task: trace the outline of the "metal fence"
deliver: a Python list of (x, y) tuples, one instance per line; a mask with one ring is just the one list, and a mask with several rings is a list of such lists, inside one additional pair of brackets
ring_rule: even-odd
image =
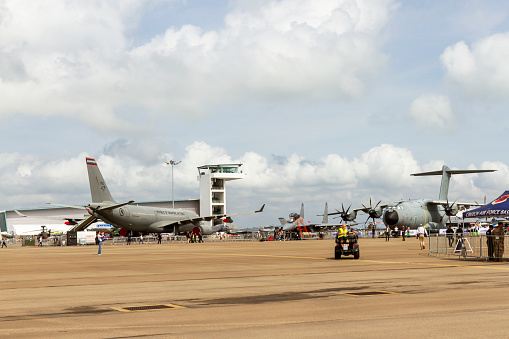
[[(467, 258), (472, 258), (480, 260), (490, 260), (490, 250), (488, 246), (488, 240), (495, 242), (495, 236), (477, 235), (466, 235), (458, 237), (454, 236), (450, 237), (446, 235), (433, 234), (428, 237), (429, 243), (430, 254), (440, 256), (440, 255), (455, 256), (466, 259)], [(494, 254), (491, 258), (509, 259), (509, 235), (503, 236), (504, 240), (503, 252), (502, 255), (497, 257)]]

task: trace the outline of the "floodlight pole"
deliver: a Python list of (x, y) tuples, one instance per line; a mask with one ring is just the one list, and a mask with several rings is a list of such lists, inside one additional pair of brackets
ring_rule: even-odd
[(171, 165), (172, 171), (172, 176), (171, 174), (172, 180), (172, 208), (176, 208), (174, 206), (174, 174), (173, 176), (174, 170), (174, 166), (182, 162), (180, 161), (177, 162), (173, 160), (168, 161), (170, 162), (166, 161), (164, 162), (168, 165)]

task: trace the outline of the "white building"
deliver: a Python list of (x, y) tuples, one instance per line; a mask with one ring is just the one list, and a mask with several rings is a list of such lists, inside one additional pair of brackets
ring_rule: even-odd
[[(232, 180), (241, 179), (246, 176), (240, 168), (243, 164), (219, 164), (217, 165), (206, 165), (198, 167), (199, 174), (198, 179), (200, 183), (200, 216), (205, 216), (226, 214), (226, 190), (225, 183)], [(212, 226), (223, 223), (221, 220), (216, 220), (212, 222)]]

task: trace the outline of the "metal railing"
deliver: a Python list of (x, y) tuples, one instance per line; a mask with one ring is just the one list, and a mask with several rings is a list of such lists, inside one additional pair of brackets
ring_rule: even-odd
[[(449, 237), (451, 236), (437, 234), (433, 234), (428, 237), (430, 254), (439, 256), (441, 255), (456, 256), (464, 258), (472, 258), (480, 260), (499, 259), (509, 259), (509, 235), (502, 236), (498, 238), (494, 235), (490, 236), (483, 235), (473, 235), (467, 234), (457, 237), (456, 235)], [(497, 243), (502, 240), (503, 237), (503, 246), (501, 248), (503, 251), (501, 255), (496, 252), (497, 248)], [(489, 242), (494, 246), (490, 248)]]

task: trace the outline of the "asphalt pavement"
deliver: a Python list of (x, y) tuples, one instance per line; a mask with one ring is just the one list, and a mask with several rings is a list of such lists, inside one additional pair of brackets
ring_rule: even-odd
[(177, 243), (118, 245), (103, 245), (103, 255), (97, 256), (97, 246), (61, 247), (12, 247), (1, 249), (0, 300), (0, 337), (103, 338), (240, 338), (323, 338), (343, 336), (366, 338), (450, 338), (509, 337), (509, 327), (506, 319), (509, 312), (509, 264), (434, 257), (419, 249), (419, 243), (414, 237), (404, 242), (400, 239), (360, 239), (361, 255), (357, 261), (350, 256), (340, 260), (333, 260), (333, 240), (317, 240), (282, 242), (206, 242), (202, 244)]

